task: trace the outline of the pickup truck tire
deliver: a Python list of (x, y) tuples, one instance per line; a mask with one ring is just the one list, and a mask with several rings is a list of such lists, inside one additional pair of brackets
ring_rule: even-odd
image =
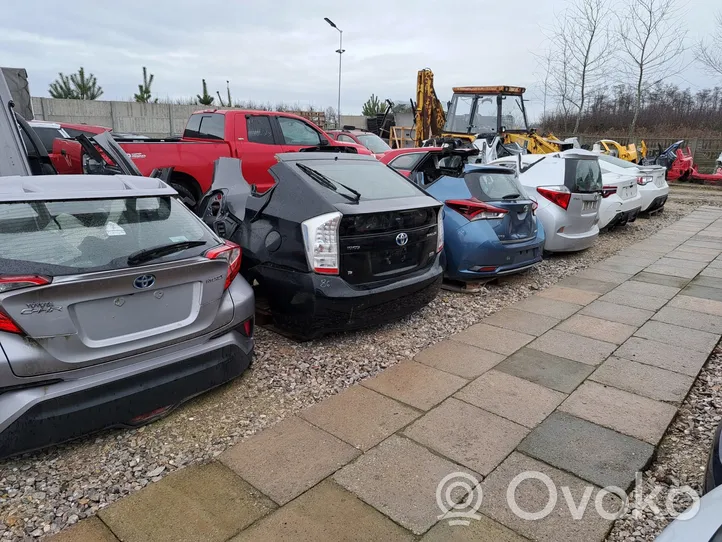
[(175, 189), (178, 193), (182, 202), (190, 209), (194, 209), (201, 197), (200, 190), (197, 186), (197, 184), (193, 178), (189, 176), (174, 174), (169, 181), (169, 185)]

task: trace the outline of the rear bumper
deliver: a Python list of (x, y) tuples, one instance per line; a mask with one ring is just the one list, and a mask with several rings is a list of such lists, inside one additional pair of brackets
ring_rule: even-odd
[(646, 201), (642, 206), (641, 212), (649, 212), (656, 211), (664, 207), (668, 198), (668, 194), (664, 193)]
[(567, 212), (551, 204), (537, 210), (538, 218), (543, 224), (546, 237), (543, 249), (548, 252), (572, 252), (584, 250), (593, 246), (598, 237), (599, 229), (596, 224), (596, 215), (589, 217), (584, 216), (570, 217)]
[(636, 207), (636, 208), (629, 210), (619, 212), (606, 224), (605, 228), (608, 230), (618, 226), (622, 226), (630, 222), (634, 222), (641, 211), (641, 207)]
[(309, 340), (328, 333), (360, 329), (399, 319), (423, 307), (436, 297), (442, 283), (442, 269), (437, 255), (434, 264), (423, 270), (399, 279), (393, 279), (371, 288), (353, 287), (338, 276), (326, 276), (270, 267), (257, 268), (265, 294), (268, 298), (275, 325), (295, 338)]
[(639, 187), (639, 194), (642, 198), (642, 212), (654, 211), (664, 206), (667, 200), (667, 196), (669, 195), (669, 186), (660, 187), (650, 182), (649, 184)]
[(105, 428), (128, 425), (132, 419), (164, 407), (172, 407), (237, 377), (250, 365), (253, 352), (253, 340), (245, 337), (234, 330), (198, 346), (191, 347), (184, 351), (161, 355), (149, 361), (86, 377), (43, 386), (0, 393), (0, 458), (37, 449), (79, 437)]

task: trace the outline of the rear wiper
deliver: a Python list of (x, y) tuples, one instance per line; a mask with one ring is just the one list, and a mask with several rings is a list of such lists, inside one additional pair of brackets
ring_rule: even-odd
[(516, 199), (520, 197), (520, 194), (516, 193), (511, 193), (513, 194), (508, 194), (502, 197), (502, 199)]
[[(331, 179), (325, 175), (299, 162), (298, 167), (311, 178), (319, 184), (354, 202), (358, 202), (362, 195), (357, 191), (337, 181)], [(353, 196), (347, 194), (339, 193), (336, 187), (341, 186), (352, 194)]]
[(127, 264), (131, 266), (137, 265), (157, 258), (194, 247), (201, 246), (207, 244), (207, 241), (199, 240), (194, 241), (182, 241), (153, 247), (135, 252), (129, 255), (127, 259)]

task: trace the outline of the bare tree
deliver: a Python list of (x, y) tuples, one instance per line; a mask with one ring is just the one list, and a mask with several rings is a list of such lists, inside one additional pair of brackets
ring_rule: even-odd
[(577, 133), (586, 102), (589, 90), (599, 83), (604, 74), (610, 55), (609, 50), (609, 0), (574, 0), (567, 8), (565, 33), (563, 39), (568, 43), (569, 63), (569, 68), (575, 81), (577, 100), (575, 104), (577, 111), (573, 133)]
[(551, 46), (545, 58), (548, 62), (547, 75), (545, 79), (545, 89), (551, 86), (557, 99), (559, 108), (566, 117), (573, 113), (575, 118), (573, 132), (577, 134), (589, 95), (599, 84), (608, 70), (610, 57), (609, 46), (609, 26), (610, 0), (569, 0), (564, 12), (559, 16), (550, 36)]
[(551, 45), (546, 54), (546, 58), (549, 59), (547, 82), (551, 94), (557, 101), (557, 110), (563, 118), (563, 130), (567, 133), (567, 121), (570, 117), (571, 112), (578, 109), (577, 88), (577, 80), (570, 67), (572, 62), (570, 42), (566, 38), (569, 21), (565, 16), (558, 24), (551, 39)]
[(695, 52), (695, 59), (699, 62), (713, 75), (722, 76), (722, 11), (716, 15), (716, 27), (709, 43), (703, 40), (699, 40), (698, 48)]
[(632, 140), (642, 103), (643, 94), (656, 83), (679, 73), (683, 68), (682, 53), (686, 50), (685, 41), (687, 30), (680, 28), (679, 10), (676, 0), (636, 0), (631, 3), (625, 3), (617, 15), (617, 32), (623, 53), (624, 64), (635, 89), (634, 114), (629, 129), (629, 139)]

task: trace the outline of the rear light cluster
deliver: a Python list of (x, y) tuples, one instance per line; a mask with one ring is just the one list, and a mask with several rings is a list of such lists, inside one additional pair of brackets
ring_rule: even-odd
[(205, 253), (205, 257), (209, 259), (216, 260), (218, 259), (227, 261), (227, 274), (224, 286), (224, 290), (228, 288), (240, 271), (241, 261), (241, 250), (240, 246), (229, 241), (225, 241), (223, 245), (209, 250)]
[(571, 197), (571, 191), (565, 185), (560, 185), (556, 186), (546, 186), (537, 188), (538, 193), (553, 203), (566, 210), (568, 208)]
[(443, 214), (443, 208), (438, 210), (437, 221), (437, 254), (443, 250), (444, 244), (444, 237)]
[(339, 227), (342, 217), (341, 212), (334, 212), (315, 217), (302, 222), (302, 234), (308, 263), (310, 268), (316, 273), (334, 275), (339, 274), (339, 262), (340, 250)]
[(509, 211), (482, 202), (474, 198), (469, 199), (455, 200), (446, 200), (445, 204), (452, 209), (471, 221), (477, 220), (500, 219)]
[[(0, 276), (0, 293), (23, 288), (46, 285), (50, 283), (51, 279), (41, 276), (29, 275), (23, 276)], [(12, 319), (0, 309), (0, 331), (19, 334), (22, 334), (23, 332)]]
[(606, 198), (617, 193), (617, 186), (606, 185), (604, 187), (603, 185), (602, 196), (604, 198)]
[(639, 176), (641, 177), (637, 177), (637, 184), (640, 186), (644, 186), (652, 182), (653, 182), (654, 178), (650, 176)]

